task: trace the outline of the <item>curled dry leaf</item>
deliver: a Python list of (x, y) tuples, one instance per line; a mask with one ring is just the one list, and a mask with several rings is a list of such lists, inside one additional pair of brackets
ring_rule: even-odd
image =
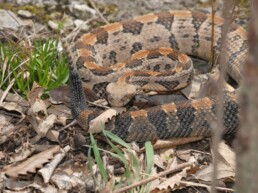
[(89, 132), (94, 133), (100, 133), (104, 128), (105, 123), (112, 119), (112, 117), (113, 117), (122, 113), (126, 111), (126, 108), (122, 107), (120, 108), (111, 108), (105, 111), (96, 118), (91, 121), (89, 125)]
[(52, 128), (57, 118), (57, 116), (55, 115), (49, 115), (46, 119), (41, 121), (36, 129), (36, 132), (42, 137), (46, 135), (48, 131), (48, 130)]
[(29, 172), (30, 173), (34, 173), (37, 171), (35, 170), (44, 166), (42, 165), (46, 163), (50, 160), (55, 156), (53, 155), (61, 152), (61, 150), (60, 146), (55, 146), (47, 150), (37, 154), (31, 157), (25, 161), (15, 166), (9, 167), (4, 169), (4, 172), (7, 176), (15, 178), (19, 176), (20, 175), (25, 175)]
[(16, 112), (20, 114), (22, 118), (21, 120), (25, 118), (25, 116), (22, 108), (17, 103), (13, 102), (3, 102), (1, 106), (2, 108), (8, 111), (12, 111)]
[(28, 113), (31, 115), (37, 116), (40, 113), (44, 115), (47, 115), (47, 109), (46, 105), (43, 100), (39, 99), (35, 99), (34, 103), (32, 103)]

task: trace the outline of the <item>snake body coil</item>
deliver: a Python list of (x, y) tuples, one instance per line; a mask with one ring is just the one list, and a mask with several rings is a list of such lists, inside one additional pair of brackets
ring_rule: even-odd
[[(87, 87), (97, 93), (111, 83), (121, 81), (149, 89), (155, 87), (163, 91), (181, 88), (191, 81), (193, 74), (187, 58), (182, 52), (208, 61), (210, 56), (212, 22), (211, 15), (197, 12), (183, 11), (172, 11), (168, 12), (154, 13), (128, 20), (103, 26), (89, 33), (82, 35), (80, 39), (74, 43), (68, 51), (70, 60), (70, 81), (72, 97), (72, 112), (74, 117), (84, 129), (88, 129), (89, 122), (102, 112), (89, 110), (85, 102), (83, 87)], [(204, 137), (212, 136), (211, 125), (217, 119), (216, 112), (219, 101), (217, 96), (168, 104), (142, 110), (127, 112), (113, 118), (104, 126), (110, 131), (127, 141), (143, 142), (149, 140), (199, 136)], [(246, 59), (247, 49), (246, 33), (243, 28), (234, 23), (229, 26), (229, 31), (226, 38), (225, 64), (227, 72), (237, 83), (241, 84), (242, 76), (241, 69)], [(229, 134), (235, 132), (239, 125), (239, 107), (235, 95), (226, 93), (223, 102), (223, 117), (224, 133)], [(213, 50), (215, 54), (219, 51), (222, 39), (221, 34), (224, 19), (215, 16), (214, 23), (214, 42)], [(167, 63), (162, 72), (158, 61), (160, 58)], [(145, 59), (152, 60), (143, 70), (139, 67), (143, 65)], [(171, 54), (165, 53), (164, 49), (170, 50)], [(145, 73), (145, 69), (152, 70)], [(174, 61), (182, 61), (178, 63)]]

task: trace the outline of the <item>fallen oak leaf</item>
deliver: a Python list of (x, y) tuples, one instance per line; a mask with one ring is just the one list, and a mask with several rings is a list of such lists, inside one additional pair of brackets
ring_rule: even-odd
[(107, 110), (102, 113), (97, 117), (94, 119), (90, 121), (89, 126), (89, 132), (92, 133), (99, 133), (105, 128), (101, 127), (104, 126), (106, 122), (107, 122), (112, 119), (112, 117), (116, 116), (126, 111), (126, 108), (122, 107), (118, 107), (120, 108), (111, 108)]
[(8, 167), (4, 169), (4, 173), (8, 176), (14, 178), (18, 177), (20, 175), (25, 175), (29, 172), (30, 173), (34, 173), (37, 171), (35, 170), (44, 166), (42, 165), (46, 163), (50, 160), (55, 156), (53, 155), (61, 152), (61, 150), (60, 146), (55, 146), (47, 150), (37, 154), (31, 157), (25, 161), (15, 166)]

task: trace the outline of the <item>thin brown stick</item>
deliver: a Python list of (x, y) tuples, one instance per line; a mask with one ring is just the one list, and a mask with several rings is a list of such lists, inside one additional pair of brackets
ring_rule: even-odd
[(213, 64), (214, 58), (214, 54), (213, 50), (214, 44), (214, 28), (215, 24), (214, 26), (215, 9), (215, 0), (212, 0), (212, 14), (211, 12), (212, 16), (212, 20), (211, 35), (211, 45), (210, 50), (211, 48), (210, 53), (210, 63), (209, 61), (210, 65), (210, 71), (214, 66), (214, 62)]
[(99, 10), (95, 4), (93, 0), (89, 0), (89, 1), (91, 5), (96, 11), (99, 15), (102, 20), (107, 24), (110, 24), (108, 21)]
[(219, 155), (218, 148), (217, 148), (220, 141), (224, 129), (223, 122), (223, 105), (224, 96), (223, 94), (225, 89), (223, 88), (224, 84), (224, 79), (226, 72), (226, 64), (227, 60), (226, 56), (227, 48), (226, 42), (227, 44), (227, 35), (231, 21), (230, 17), (231, 17), (230, 11), (229, 11), (232, 5), (232, 0), (226, 0), (228, 1), (224, 1), (224, 7), (223, 12), (224, 24), (222, 28), (221, 37), (222, 41), (221, 45), (220, 52), (221, 53), (219, 61), (220, 67), (220, 74), (217, 85), (222, 88), (218, 89), (218, 93), (219, 101), (217, 110), (216, 115), (217, 113), (217, 121), (216, 128), (214, 128), (215, 132), (213, 134), (213, 146), (214, 158), (213, 156), (214, 164), (214, 168), (212, 176), (212, 187), (211, 191), (212, 193), (216, 193), (217, 176), (218, 160)]
[(113, 191), (113, 193), (122, 193), (129, 190), (141, 185), (145, 184), (154, 180), (163, 176), (173, 173), (177, 172), (187, 167), (192, 165), (195, 162), (190, 162), (192, 163), (184, 163), (179, 165), (178, 164), (176, 168), (172, 168), (168, 170), (161, 172), (158, 174), (154, 176), (152, 176), (146, 179), (140, 181), (128, 186), (118, 189)]

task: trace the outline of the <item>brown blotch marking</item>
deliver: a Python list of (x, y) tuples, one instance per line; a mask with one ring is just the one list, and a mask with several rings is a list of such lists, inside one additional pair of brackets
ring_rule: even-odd
[(139, 111), (134, 111), (130, 112), (130, 116), (131, 115), (133, 119), (140, 117), (147, 117), (147, 111), (145, 110), (137, 110)]
[(212, 15), (211, 14), (207, 14), (207, 17), (212, 24), (212, 22), (216, 25), (223, 25), (224, 23), (224, 19), (215, 15), (214, 19), (214, 23), (212, 20)]
[(192, 17), (192, 12), (188, 11), (169, 11), (169, 13), (177, 17), (181, 17), (186, 18)]
[(238, 27), (237, 29), (236, 29), (238, 36), (239, 34), (242, 39), (246, 39), (247, 38), (247, 34), (245, 29), (239, 26)]
[(184, 64), (188, 62), (190, 60), (188, 56), (184, 54), (179, 54), (178, 57), (179, 62)]
[(177, 108), (176, 104), (172, 103), (170, 104), (166, 104), (161, 106), (162, 110), (167, 113), (174, 112), (178, 111), (177, 110)]
[(139, 35), (141, 33), (142, 29), (142, 28), (144, 24), (133, 19), (132, 19), (130, 20), (129, 20), (122, 22), (123, 30), (124, 33), (132, 33), (134, 35)]
[(140, 66), (142, 66), (143, 62), (143, 60), (141, 59), (134, 59), (132, 60), (131, 60), (127, 62), (125, 67), (130, 68), (134, 68)]
[(206, 108), (208, 107), (211, 108), (213, 103), (212, 100), (211, 100), (207, 97), (204, 98), (200, 100), (193, 100), (191, 104), (192, 104), (192, 105), (196, 110)]
[(174, 15), (169, 12), (159, 12), (161, 13), (156, 13), (156, 14), (158, 18), (156, 22), (157, 24), (161, 24), (162, 25), (168, 30), (170, 30), (174, 20)]
[(208, 18), (206, 14), (199, 12), (194, 12), (193, 11), (192, 16), (194, 20), (194, 21), (198, 21), (203, 22)]
[(92, 33), (88, 33), (83, 35), (82, 34), (81, 41), (84, 43), (82, 44), (88, 45), (86, 44), (90, 45), (94, 45), (96, 43), (97, 39), (96, 35)]
[(142, 22), (142, 23), (155, 22), (158, 18), (156, 15), (152, 14), (149, 14), (141, 16), (135, 18), (135, 21)]
[(106, 31), (110, 33), (117, 32), (121, 30), (122, 30), (122, 24), (118, 22), (116, 23), (115, 23), (103, 26), (103, 27)]
[(88, 118), (90, 115), (94, 113), (93, 111), (89, 110), (85, 110), (81, 112), (80, 113), (78, 119), (77, 118), (78, 123), (83, 129), (88, 130), (89, 123), (87, 122), (89, 121)]
[(137, 52), (131, 56), (132, 60), (135, 59), (141, 59), (146, 57), (147, 55), (148, 57), (149, 51), (150, 50), (142, 50)]
[(84, 57), (91, 56), (92, 55), (91, 51), (90, 51), (86, 49), (79, 49), (78, 51), (79, 55)]
[(166, 47), (162, 47), (157, 50), (163, 55), (167, 55), (171, 53), (172, 55), (174, 52), (175, 51), (171, 48)]
[(99, 27), (101, 28), (98, 28), (91, 32), (91, 33), (96, 35), (96, 43), (105, 44), (107, 44), (108, 39), (108, 35), (109, 36), (107, 31), (103, 28)]
[(96, 59), (94, 57), (90, 56), (87, 56), (83, 58), (84, 60), (84, 62), (91, 62), (96, 63)]
[(94, 62), (86, 61), (88, 62), (84, 62), (84, 66), (89, 69), (90, 69), (90, 70), (99, 68), (99, 66)]
[(91, 71), (94, 75), (101, 76), (106, 76), (114, 72), (111, 68), (107, 67), (98, 66), (97, 68), (91, 69)]
[(117, 70), (122, 68), (125, 67), (126, 64), (124, 63), (118, 63), (116, 64), (111, 66), (110, 68), (113, 70)]
[(160, 57), (161, 56), (163, 55), (158, 51), (160, 50), (150, 50), (146, 58), (149, 59), (155, 59)]
[(126, 82), (127, 82), (127, 80), (132, 76), (136, 76), (134, 77), (138, 76), (147, 77), (154, 76), (158, 73), (157, 72), (153, 72), (137, 71), (132, 71), (130, 72), (125, 72), (122, 76), (121, 75), (117, 81), (118, 82), (122, 82), (120, 83)]
[(80, 40), (79, 40), (75, 43), (74, 48), (77, 49), (82, 49), (86, 47), (86, 45)]

